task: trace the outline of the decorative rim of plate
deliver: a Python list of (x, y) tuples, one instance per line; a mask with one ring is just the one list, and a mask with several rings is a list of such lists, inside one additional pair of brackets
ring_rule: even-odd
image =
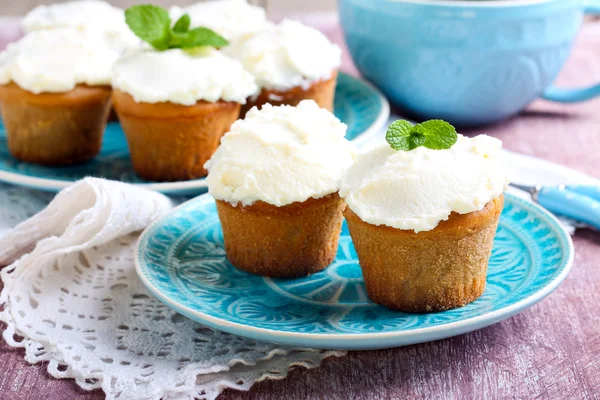
[[(369, 89), (372, 94), (381, 102), (381, 109), (377, 117), (368, 128), (356, 136), (352, 141), (358, 146), (365, 143), (379, 132), (388, 120), (390, 115), (390, 107), (389, 103), (381, 91), (365, 79), (344, 73), (339, 74), (358, 81)], [(74, 181), (44, 178), (19, 174), (14, 172), (0, 170), (0, 181), (29, 188), (47, 191), (59, 191), (71, 185)], [(182, 194), (206, 188), (205, 178), (201, 178), (187, 181), (147, 183), (138, 183), (132, 182), (131, 184), (151, 190), (155, 190), (164, 194)]]
[[(540, 206), (509, 193), (504, 193), (505, 197), (522, 206), (543, 219), (554, 233), (566, 255), (561, 262), (562, 270), (554, 279), (528, 297), (500, 309), (463, 320), (435, 326), (402, 331), (358, 334), (354, 333), (342, 333), (336, 334), (288, 332), (237, 323), (214, 317), (179, 304), (165, 295), (148, 280), (143, 271), (141, 260), (140, 247), (156, 226), (161, 224), (182, 208), (210, 194), (205, 194), (183, 203), (164, 216), (149, 225), (141, 234), (136, 244), (134, 252), (134, 261), (137, 275), (148, 290), (159, 300), (176, 311), (198, 322), (222, 331), (245, 336), (258, 340), (294, 345), (303, 340), (316, 342), (309, 347), (345, 349), (368, 349), (395, 347), (386, 345), (391, 338), (398, 342), (418, 335), (422, 339), (410, 340), (411, 344), (436, 340), (468, 332), (485, 327), (517, 314), (521, 311), (538, 303), (554, 291), (569, 274), (574, 260), (574, 249), (572, 239), (555, 216)], [(359, 341), (364, 346), (358, 346)]]

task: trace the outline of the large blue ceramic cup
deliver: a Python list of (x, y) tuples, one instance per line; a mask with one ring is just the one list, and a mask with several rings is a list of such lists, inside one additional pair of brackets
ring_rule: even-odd
[(516, 114), (537, 97), (562, 102), (582, 101), (600, 95), (600, 85), (582, 89), (559, 89), (551, 85), (566, 60), (585, 13), (600, 13), (600, 2), (573, 0), (506, 0), (484, 1), (422, 0), (339, 0), (340, 17), (349, 49), (357, 67), (365, 77), (377, 85), (394, 104), (425, 118), (441, 118), (460, 125), (475, 125), (491, 123)]

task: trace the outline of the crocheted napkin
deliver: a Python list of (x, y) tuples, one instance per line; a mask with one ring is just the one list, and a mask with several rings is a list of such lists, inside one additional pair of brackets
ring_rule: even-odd
[[(48, 361), (48, 373), (57, 378), (72, 378), (84, 389), (102, 388), (108, 399), (213, 399), (225, 388), (247, 390), (258, 380), (284, 378), (292, 366), (317, 367), (326, 356), (342, 356), (344, 352), (297, 349), (255, 341), (212, 330), (177, 314), (149, 295), (137, 277), (133, 262), (133, 250), (139, 231), (172, 208), (172, 202), (163, 195), (123, 183), (87, 177), (62, 191), (45, 209), (0, 237), (0, 265), (9, 265), (0, 272), (4, 287), (0, 295), (0, 320), (8, 325), (2, 336), (10, 346), (24, 348), (26, 360), (31, 363)], [(22, 198), (7, 190), (0, 198), (0, 211), (4, 202)]]

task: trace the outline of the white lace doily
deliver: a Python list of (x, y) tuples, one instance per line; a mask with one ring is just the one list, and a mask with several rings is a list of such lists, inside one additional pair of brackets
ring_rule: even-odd
[[(48, 373), (57, 378), (72, 378), (84, 389), (102, 388), (109, 399), (214, 399), (225, 387), (246, 390), (259, 380), (284, 378), (291, 366), (317, 367), (325, 357), (344, 353), (291, 348), (255, 341), (212, 330), (177, 314), (149, 295), (135, 274), (132, 255), (137, 233), (129, 233), (102, 244), (95, 244), (100, 236), (108, 239), (115, 228), (86, 225), (100, 215), (120, 222), (119, 229), (127, 233), (126, 227), (142, 223), (145, 214), (152, 215), (164, 212), (148, 200), (148, 207), (140, 209), (121, 193), (112, 197), (112, 188), (103, 187), (107, 194), (95, 194), (95, 202), (90, 200), (88, 187), (64, 197), (61, 203), (41, 218), (30, 220), (30, 227), (19, 226), (22, 235), (0, 234), (0, 259), (3, 251), (11, 246), (16, 252), (23, 251), (34, 227), (42, 221), (46, 224), (69, 215), (71, 220), (61, 222), (63, 226), (36, 230), (40, 235), (49, 237), (40, 241), (37, 249), (1, 272), (5, 287), (0, 298), (0, 320), (9, 325), (2, 336), (10, 346), (26, 348), (25, 358), (30, 364), (48, 360)], [(52, 196), (29, 190), (13, 188), (0, 184), (0, 230), (9, 228), (43, 208)], [(89, 234), (87, 244), (93, 244), (80, 251), (69, 251), (75, 244), (63, 245), (68, 238), (87, 236), (81, 233)], [(121, 212), (117, 219), (105, 216), (118, 208)], [(104, 185), (103, 181), (95, 180), (88, 185)], [(149, 194), (132, 192), (132, 198)], [(131, 209), (132, 215), (122, 212), (124, 207)], [(156, 197), (157, 204), (163, 201)], [(128, 194), (129, 187), (122, 192)]]

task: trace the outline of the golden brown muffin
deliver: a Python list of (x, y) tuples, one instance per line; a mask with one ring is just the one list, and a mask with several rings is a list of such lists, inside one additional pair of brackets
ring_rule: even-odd
[(207, 175), (204, 164), (217, 149), (220, 139), (237, 119), (240, 111), (240, 103), (220, 101), (214, 103), (199, 101), (194, 105), (188, 106), (171, 103), (138, 103), (128, 94), (115, 89), (113, 95), (114, 105), (127, 139), (134, 168), (137, 174), (144, 179), (155, 181), (175, 181), (195, 179)]
[(321, 107), (333, 113), (335, 89), (337, 78), (337, 71), (335, 71), (330, 79), (316, 82), (307, 88), (297, 87), (284, 91), (280, 91), (263, 89), (256, 98), (250, 98), (242, 108), (240, 118), (244, 118), (246, 114), (252, 107), (256, 106), (260, 109), (263, 105), (268, 103), (274, 106), (285, 105), (296, 106), (303, 100), (313, 100)]
[(13, 156), (23, 161), (48, 165), (66, 165), (84, 162), (96, 156), (100, 152), (102, 139), (111, 105), (111, 88), (107, 86), (97, 86), (77, 85), (73, 90), (63, 93), (47, 93), (35, 94), (21, 88), (13, 83), (0, 85), (0, 106), (6, 130), (9, 150)]
[(279, 207), (260, 201), (248, 206), (235, 206), (217, 199), (217, 208), (223, 231), (226, 254), (232, 264), (243, 271), (264, 276), (290, 278), (308, 275), (324, 269), (335, 259), (343, 217), (342, 213), (346, 204), (336, 193), (317, 199), (311, 198), (303, 202), (298, 202)]
[(464, 214), (452, 213), (448, 220), (440, 222), (433, 230), (416, 233), (411, 230), (402, 230), (381, 225), (377, 226), (365, 222), (348, 207), (344, 213), (347, 221), (352, 239), (358, 256), (369, 298), (373, 301), (392, 309), (407, 312), (434, 312), (460, 307), (472, 302), (481, 296), (485, 287), (487, 268), (499, 219), (504, 203), (503, 195), (490, 201), (481, 211)]

